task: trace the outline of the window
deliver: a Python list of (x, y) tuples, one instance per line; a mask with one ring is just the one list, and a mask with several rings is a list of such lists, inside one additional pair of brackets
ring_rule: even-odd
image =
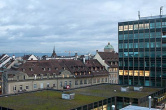
[(23, 88), (21, 84), (20, 86), (20, 90), (24, 89)]
[(30, 88), (28, 87), (30, 86), (26, 85), (26, 90)]
[(123, 70), (119, 70), (119, 75), (123, 75)]
[(145, 29), (149, 29), (149, 23), (145, 23)]
[(33, 87), (35, 89), (37, 89), (37, 84), (34, 84)]
[(103, 77), (101, 82), (104, 82), (104, 78)]
[(133, 25), (129, 25), (129, 30), (133, 30)]
[(67, 85), (67, 81), (66, 80), (64, 84), (66, 88)]
[(93, 81), (93, 83), (96, 83), (96, 78), (94, 78)]
[(83, 83), (81, 79), (80, 81), (80, 85), (84, 84)]
[(16, 91), (16, 86), (17, 85), (13, 86), (13, 91)]
[(124, 27), (124, 31), (127, 31), (128, 29), (128, 25), (125, 25)]
[(100, 78), (97, 78), (97, 83), (100, 83)]
[(72, 82), (70, 80), (69, 82), (70, 88), (72, 86)]
[(78, 85), (78, 80), (76, 80), (75, 83), (75, 85)]
[(90, 78), (88, 81), (88, 84), (91, 84), (92, 82), (92, 80)]
[(138, 30), (138, 24), (134, 24), (134, 30)]
[(19, 81), (19, 76), (17, 76), (17, 81)]
[(53, 87), (56, 87), (56, 84), (53, 84)]
[(60, 85), (60, 87), (63, 87), (62, 82), (61, 80)]
[(47, 88), (49, 88), (49, 83), (47, 83)]
[(107, 78), (105, 78), (105, 82), (107, 82)]
[(119, 31), (123, 31), (123, 26), (119, 26)]
[(144, 29), (144, 24), (139, 24), (139, 29)]
[(84, 83), (85, 84), (87, 84), (87, 80), (85, 78)]

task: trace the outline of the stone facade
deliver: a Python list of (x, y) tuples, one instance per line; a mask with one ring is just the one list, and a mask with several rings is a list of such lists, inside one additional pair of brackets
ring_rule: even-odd
[(67, 86), (70, 86), (70, 88), (75, 88), (92, 85), (103, 83), (108, 83), (108, 73), (102, 65), (96, 60), (92, 60), (86, 61), (85, 65), (82, 61), (78, 60), (50, 60), (48, 61), (37, 61), (31, 62), (33, 61), (23, 63), (17, 70), (13, 70), (11, 69), (3, 73), (3, 94), (10, 94), (27, 91), (31, 91), (40, 89), (44, 89), (48, 88), (57, 89), (59, 90), (66, 89)]

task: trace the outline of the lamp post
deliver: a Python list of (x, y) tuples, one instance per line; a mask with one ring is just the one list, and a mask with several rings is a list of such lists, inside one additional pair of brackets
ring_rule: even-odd
[(115, 110), (115, 105), (112, 105), (112, 110)]
[(151, 96), (147, 97), (149, 98), (149, 109), (151, 109)]

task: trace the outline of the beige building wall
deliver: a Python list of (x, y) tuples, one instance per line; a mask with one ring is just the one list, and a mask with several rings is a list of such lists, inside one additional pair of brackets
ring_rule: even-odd
[(118, 74), (119, 76), (118, 71), (118, 67), (117, 70), (113, 70), (116, 68), (111, 68), (104, 62), (106, 61), (102, 59), (98, 53), (99, 52), (97, 52), (94, 58), (95, 59), (97, 59), (100, 63), (101, 64), (102, 64), (109, 73), (109, 82), (107, 83), (118, 84), (118, 76), (119, 78)]
[(50, 88), (54, 89), (63, 90), (65, 85), (71, 85), (70, 89), (71, 88), (75, 88), (87, 86), (103, 83), (108, 83), (108, 76), (103, 76), (101, 77), (85, 78), (62, 78), (50, 79), (34, 80), (15, 81), (8, 81), (7, 87), (8, 89), (7, 94), (12, 94), (17, 93), (23, 91), (34, 91), (34, 90)]

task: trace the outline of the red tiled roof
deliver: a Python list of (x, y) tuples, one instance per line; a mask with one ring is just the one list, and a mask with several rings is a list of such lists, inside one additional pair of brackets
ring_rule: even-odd
[(118, 62), (119, 59), (118, 54), (119, 53), (111, 52), (98, 52), (98, 53), (103, 60), (105, 60), (105, 63), (111, 67), (118, 67), (118, 63), (117, 65), (113, 64), (111, 66), (111, 62)]

